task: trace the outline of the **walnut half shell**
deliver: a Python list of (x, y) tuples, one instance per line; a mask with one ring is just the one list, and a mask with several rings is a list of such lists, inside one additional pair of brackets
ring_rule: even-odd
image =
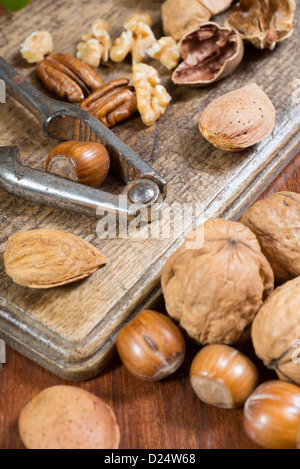
[(243, 41), (239, 33), (234, 30), (220, 27), (217, 23), (209, 22), (204, 24), (197, 30), (186, 35), (181, 42), (181, 52), (184, 62), (180, 64), (173, 74), (172, 79), (175, 84), (189, 85), (194, 86), (204, 86), (226, 77), (236, 69), (242, 60), (244, 53), (244, 46)]
[(269, 98), (257, 84), (251, 84), (244, 87), (228, 93), (211, 102), (204, 111), (201, 117), (199, 127), (202, 134), (208, 141), (221, 150), (236, 152), (243, 150), (265, 139), (272, 133), (275, 123), (275, 110), (273, 105)]
[(226, 26), (236, 29), (241, 33), (243, 38), (253, 44), (256, 48), (261, 49), (268, 48), (272, 50), (275, 48), (276, 44), (286, 39), (292, 35), (293, 31), (293, 22), (296, 5), (295, 0), (241, 0), (233, 9), (226, 23)]
[(232, 0), (166, 0), (162, 6), (162, 12), (163, 28), (166, 36), (171, 36), (178, 41), (186, 34), (199, 28), (201, 24), (209, 21), (212, 16), (216, 15), (229, 8), (232, 2)]

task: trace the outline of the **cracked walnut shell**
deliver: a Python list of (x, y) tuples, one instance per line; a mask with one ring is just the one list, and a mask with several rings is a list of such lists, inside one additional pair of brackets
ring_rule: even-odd
[(252, 322), (264, 299), (273, 291), (274, 283), (274, 278), (272, 270), (268, 262), (262, 253), (255, 235), (242, 224), (220, 219), (211, 219), (191, 233), (186, 239), (185, 244), (181, 247), (169, 258), (162, 272), (162, 287), (168, 313), (172, 318), (176, 320), (189, 336), (200, 344), (206, 344), (221, 343), (230, 345), (238, 341), (244, 331)]
[(235, 70), (243, 59), (244, 51), (244, 43), (239, 33), (231, 29), (221, 28), (217, 23), (209, 22), (202, 25), (199, 30), (187, 34), (181, 41), (181, 54), (184, 60), (174, 72), (172, 77), (173, 83), (194, 86), (203, 86), (218, 81), (227, 76)]
[(148, 65), (140, 63), (133, 66), (133, 76), (132, 80), (136, 91), (138, 109), (141, 115), (143, 121), (146, 126), (152, 126), (165, 112), (167, 107), (171, 100), (171, 97), (165, 88), (160, 84), (160, 80), (156, 69)]
[(300, 345), (300, 276), (278, 288), (263, 305), (255, 319), (252, 328), (252, 338), (255, 351), (259, 358), (262, 359), (267, 367), (276, 371), (280, 379), (293, 382), (300, 385), (300, 361), (299, 357)]
[(292, 35), (294, 26), (293, 25), (294, 13), (296, 8), (296, 4), (294, 0), (240, 0), (238, 4), (234, 6), (232, 11), (226, 23), (230, 27), (238, 30), (244, 39), (250, 42), (258, 49), (274, 49), (276, 44), (288, 38)]
[(217, 0), (213, 1), (209, 0), (166, 0), (162, 6), (162, 15), (164, 32), (167, 36), (171, 36), (176, 40), (180, 40), (183, 36), (192, 31), (194, 31), (200, 27), (202, 23), (209, 21), (211, 17), (220, 13), (228, 8), (232, 2), (232, 0)]
[(238, 152), (260, 142), (268, 137), (273, 131), (275, 124), (275, 110), (271, 101), (261, 88), (254, 83), (228, 93), (211, 102), (204, 111), (201, 117), (199, 127), (202, 134), (206, 139), (216, 147), (225, 151)]
[(272, 195), (265, 199), (254, 204), (242, 217), (241, 222), (250, 228), (256, 235), (260, 244), (262, 251), (270, 263), (273, 269), (277, 283), (281, 284), (296, 277), (300, 276), (300, 195), (292, 192), (281, 192)]

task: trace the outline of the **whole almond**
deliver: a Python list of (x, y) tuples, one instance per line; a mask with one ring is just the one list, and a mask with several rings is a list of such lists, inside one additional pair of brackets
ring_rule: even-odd
[(108, 263), (107, 258), (98, 250), (89, 243), (74, 235), (63, 231), (47, 229), (19, 233), (9, 238), (9, 243), (4, 254), (4, 261), (6, 274), (12, 278), (14, 282), (22, 286), (31, 288), (44, 289), (60, 286), (72, 283), (85, 278), (92, 274), (100, 267)]

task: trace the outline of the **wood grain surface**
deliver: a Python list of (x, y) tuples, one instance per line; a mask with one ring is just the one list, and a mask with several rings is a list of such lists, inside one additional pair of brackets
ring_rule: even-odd
[[(131, 376), (117, 357), (100, 376), (93, 380), (75, 385), (95, 394), (114, 407), (121, 430), (121, 449), (198, 449), (202, 448), (221, 449), (255, 449), (256, 447), (248, 438), (243, 430), (242, 419), (242, 410), (227, 411), (218, 409), (202, 404), (193, 392), (188, 378), (190, 363), (199, 349), (188, 343), (187, 356), (183, 367), (174, 375), (159, 383), (153, 384), (142, 382)], [(45, 388), (50, 386), (69, 383), (53, 375), (9, 348), (7, 352), (7, 362), (0, 377), (0, 449), (24, 449), (18, 434), (17, 422), (20, 411), (27, 402)], [(267, 190), (263, 197), (281, 190), (300, 192), (300, 154)], [(275, 373), (268, 371), (255, 356), (248, 332), (238, 347), (256, 362), (259, 368), (261, 381), (275, 379)], [(163, 305), (160, 305), (159, 310), (163, 312)]]
[[(259, 51), (247, 46), (245, 57), (238, 70), (227, 79), (217, 84), (201, 89), (190, 89), (173, 85), (169, 74), (158, 62), (154, 62), (172, 98), (172, 103), (163, 117), (153, 127), (146, 129), (139, 116), (116, 129), (117, 135), (168, 181), (168, 203), (193, 204), (196, 209), (192, 220), (198, 224), (204, 217), (223, 216), (237, 218), (242, 209), (254, 200), (295, 154), (299, 142), (300, 108), (298, 100), (293, 100), (294, 81), (299, 71), (298, 39), (300, 28), (299, 21), (293, 38), (281, 44), (273, 53)], [(19, 231), (40, 228), (53, 228), (67, 230), (91, 242), (109, 258), (109, 264), (88, 279), (75, 285), (44, 291), (29, 290), (15, 285), (5, 274), (1, 254), (0, 261), (0, 326), (4, 338), (18, 350), (59, 374), (74, 379), (84, 379), (96, 374), (110, 356), (116, 331), (128, 316), (134, 313), (158, 286), (161, 269), (166, 259), (182, 241), (182, 234), (191, 227), (183, 228), (174, 238), (141, 240), (125, 239), (102, 240), (97, 237), (95, 220), (24, 202), (0, 190), (0, 216), (1, 222), (0, 255), (5, 248), (9, 236)], [(143, 11), (149, 12), (153, 20), (155, 33), (158, 38), (162, 33), (160, 17), (160, 1), (140, 0), (82, 0), (62, 1), (35, 0), (21, 13), (0, 15), (0, 54), (32, 83), (42, 89), (33, 68), (25, 63), (18, 52), (22, 40), (31, 32), (38, 29), (50, 30), (54, 37), (55, 51), (74, 54), (76, 44), (97, 15), (109, 21), (113, 39), (120, 34), (124, 20), (129, 14)], [(213, 98), (255, 80), (273, 100), (277, 113), (276, 126), (272, 136), (257, 146), (239, 154), (225, 153), (214, 148), (199, 135), (198, 122), (204, 108)], [(20, 146), (23, 163), (42, 170), (48, 152), (56, 143), (44, 137), (35, 119), (11, 98), (0, 109), (0, 145), (16, 144)], [(101, 67), (100, 72), (105, 82), (116, 77), (131, 75), (131, 66), (129, 58), (125, 63), (109, 68)], [(120, 191), (120, 183), (108, 181), (115, 192)], [(223, 23), (226, 14), (217, 19)]]

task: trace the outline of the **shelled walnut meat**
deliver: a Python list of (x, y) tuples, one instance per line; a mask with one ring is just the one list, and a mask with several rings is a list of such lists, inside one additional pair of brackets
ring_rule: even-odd
[(100, 19), (96, 19), (92, 24), (90, 29), (86, 34), (82, 35), (81, 40), (77, 47), (77, 58), (81, 60), (86, 63), (93, 68), (96, 68), (100, 65), (101, 61), (108, 62), (109, 58), (109, 54), (111, 47), (112, 43), (109, 32), (109, 26), (107, 22)]
[(17, 284), (28, 288), (45, 289), (66, 285), (88, 277), (108, 262), (107, 258), (97, 249), (89, 243), (74, 235), (63, 231), (51, 229), (41, 229), (16, 234), (9, 238), (9, 243), (4, 253), (4, 258), (5, 272)]
[(150, 16), (147, 14), (134, 14), (127, 18), (124, 24), (125, 31), (113, 43), (110, 53), (110, 57), (113, 62), (122, 62), (130, 52), (132, 56), (132, 64), (138, 64), (144, 62), (147, 56), (146, 52), (156, 40), (156, 39), (151, 29), (152, 22)]
[(177, 67), (181, 58), (180, 45), (173, 38), (169, 36), (170, 37), (163, 37), (154, 43), (152, 45), (147, 51), (147, 54), (151, 57), (160, 61), (168, 70), (172, 70)]
[(293, 382), (300, 385), (300, 277), (297, 278), (276, 289), (275, 291), (263, 305), (255, 319), (252, 328), (252, 338), (255, 351), (258, 357), (262, 359), (267, 367), (276, 371), (279, 377), (283, 380)]
[(114, 80), (101, 87), (81, 102), (80, 107), (94, 115), (98, 119), (108, 128), (112, 128), (117, 124), (128, 119), (137, 112), (137, 104), (136, 95), (134, 89), (129, 86), (129, 80), (125, 78)]
[(273, 104), (269, 98), (260, 87), (253, 83), (244, 87), (228, 93), (216, 99), (209, 104), (204, 111), (201, 117), (199, 127), (202, 134), (208, 141), (221, 150), (235, 152), (241, 151), (260, 142), (268, 137), (273, 131), (275, 124), (275, 110)]
[(46, 88), (57, 95), (60, 99), (66, 99), (72, 103), (79, 103), (93, 91), (101, 87), (103, 83), (101, 78), (91, 67), (79, 60), (67, 54), (62, 53), (58, 53), (50, 56), (45, 59), (36, 66), (36, 70), (38, 75)]
[(265, 199), (254, 204), (243, 216), (241, 220), (243, 224), (249, 227), (256, 235), (264, 254), (269, 261), (275, 274), (276, 281), (280, 284), (297, 277), (300, 276), (300, 195), (292, 192), (281, 192), (272, 195)]
[(242, 60), (244, 53), (244, 46), (243, 41), (239, 33), (231, 29), (221, 28), (217, 23), (209, 22), (202, 25), (199, 29), (184, 36), (181, 42), (181, 54), (184, 60), (173, 73), (172, 79), (175, 84), (198, 86), (204, 86), (226, 77), (236, 69)]
[(227, 26), (238, 30), (244, 39), (250, 42), (258, 49), (274, 49), (276, 44), (288, 38), (292, 35), (294, 26), (293, 23), (296, 6), (295, 0), (240, 0), (234, 7), (226, 23)]
[(162, 286), (168, 312), (171, 317), (176, 320), (192, 339), (203, 345), (217, 343), (232, 344), (238, 341), (244, 331), (252, 322), (263, 301), (273, 291), (274, 283), (274, 277), (271, 267), (262, 253), (256, 237), (248, 228), (241, 224), (221, 219), (211, 219), (191, 233), (186, 239), (185, 244), (176, 251), (167, 262), (162, 272)]
[(162, 6), (162, 16), (164, 32), (167, 36), (171, 36), (176, 40), (181, 40), (182, 37), (188, 33), (197, 29), (204, 23), (210, 20), (210, 18), (228, 9), (232, 2), (232, 0), (167, 0)]
[(20, 51), (23, 58), (29, 63), (37, 63), (43, 60), (46, 55), (52, 53), (53, 49), (53, 39), (51, 34), (47, 31), (35, 31), (27, 37), (21, 46), (21, 50)]

